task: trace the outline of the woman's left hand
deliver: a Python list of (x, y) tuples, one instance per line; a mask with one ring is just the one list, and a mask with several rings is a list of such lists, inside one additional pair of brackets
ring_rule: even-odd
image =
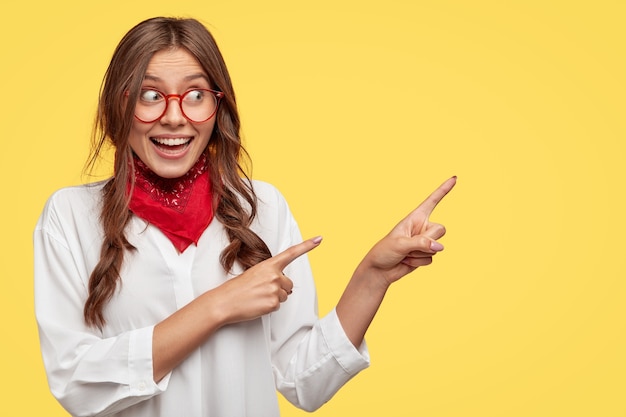
[(445, 226), (430, 221), (429, 217), (436, 206), (456, 184), (456, 177), (452, 177), (446, 181), (439, 187), (421, 204), (398, 224), (368, 252), (358, 268), (368, 274), (374, 273), (384, 279), (383, 285), (387, 286), (419, 267), (430, 264), (434, 255), (443, 249), (443, 245), (437, 241), (445, 234)]

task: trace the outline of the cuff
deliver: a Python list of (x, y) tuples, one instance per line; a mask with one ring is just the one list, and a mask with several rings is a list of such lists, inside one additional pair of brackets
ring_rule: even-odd
[(153, 377), (152, 343), (154, 326), (138, 329), (130, 333), (128, 362), (129, 376), (129, 387), (132, 396), (148, 396), (160, 393), (166, 390), (171, 376), (171, 372), (166, 375), (159, 383), (155, 383)]
[(348, 375), (354, 375), (369, 366), (370, 362), (369, 352), (365, 340), (361, 344), (357, 350), (348, 338), (339, 320), (334, 308), (331, 312), (321, 319), (319, 323), (322, 334), (331, 353), (338, 363), (345, 371)]

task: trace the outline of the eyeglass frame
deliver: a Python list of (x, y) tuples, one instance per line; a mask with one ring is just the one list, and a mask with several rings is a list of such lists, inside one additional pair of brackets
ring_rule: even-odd
[[(150, 90), (158, 93), (165, 99), (165, 107), (160, 116), (150, 121), (141, 120), (135, 113), (134, 117), (140, 122), (147, 124), (153, 123), (161, 119), (166, 113), (168, 109), (170, 100), (176, 98), (178, 102), (181, 113), (190, 123), (202, 123), (206, 122), (215, 116), (218, 110), (221, 99), (226, 95), (223, 92), (215, 90), (203, 88), (193, 88), (186, 91), (182, 94), (167, 94), (155, 88), (147, 88), (141, 90)], [(195, 121), (188, 117), (183, 109), (182, 101), (185, 96), (192, 91), (207, 91), (211, 93), (216, 100), (216, 104), (215, 109), (208, 118), (201, 121)]]

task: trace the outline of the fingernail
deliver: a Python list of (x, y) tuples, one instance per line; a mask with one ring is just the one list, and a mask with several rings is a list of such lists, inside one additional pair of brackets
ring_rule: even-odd
[(430, 246), (431, 250), (436, 251), (441, 251), (445, 248), (444, 247), (441, 243), (434, 241), (432, 241)]
[(313, 243), (318, 244), (323, 240), (322, 236), (317, 236), (319, 237), (316, 237), (312, 239)]

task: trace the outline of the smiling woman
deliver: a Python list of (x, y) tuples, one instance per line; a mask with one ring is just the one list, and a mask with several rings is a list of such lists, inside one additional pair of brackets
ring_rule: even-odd
[[(211, 91), (208, 76), (195, 58), (183, 48), (170, 48), (155, 53), (148, 65), (135, 110), (135, 115), (128, 141), (130, 146), (139, 159), (145, 163), (151, 171), (163, 178), (177, 178), (187, 173), (197, 161), (207, 146), (215, 124), (214, 114), (217, 108), (217, 100)], [(167, 105), (171, 100), (177, 100), (180, 105)]]
[(421, 266), (428, 265), (443, 247), (437, 240), (445, 234), (445, 227), (428, 221), (431, 212), (456, 183), (454, 176), (443, 184), (368, 252), (356, 269), (334, 311), (319, 319), (317, 312), (315, 288), (306, 254), (321, 243), (321, 236), (303, 241), (296, 223), (280, 193), (269, 184), (249, 180), (239, 163), (246, 155), (239, 136), (240, 125), (231, 81), (218, 48), (209, 32), (194, 19), (153, 18), (136, 25), (119, 43), (105, 77), (99, 104), (92, 164), (108, 140), (115, 146), (114, 177), (100, 183), (62, 189), (50, 197), (35, 229), (35, 303), (42, 350), (51, 392), (72, 415), (269, 417), (279, 415), (275, 389), (301, 409), (313, 410), (327, 402), (348, 380), (370, 364), (364, 336), (390, 284)]

